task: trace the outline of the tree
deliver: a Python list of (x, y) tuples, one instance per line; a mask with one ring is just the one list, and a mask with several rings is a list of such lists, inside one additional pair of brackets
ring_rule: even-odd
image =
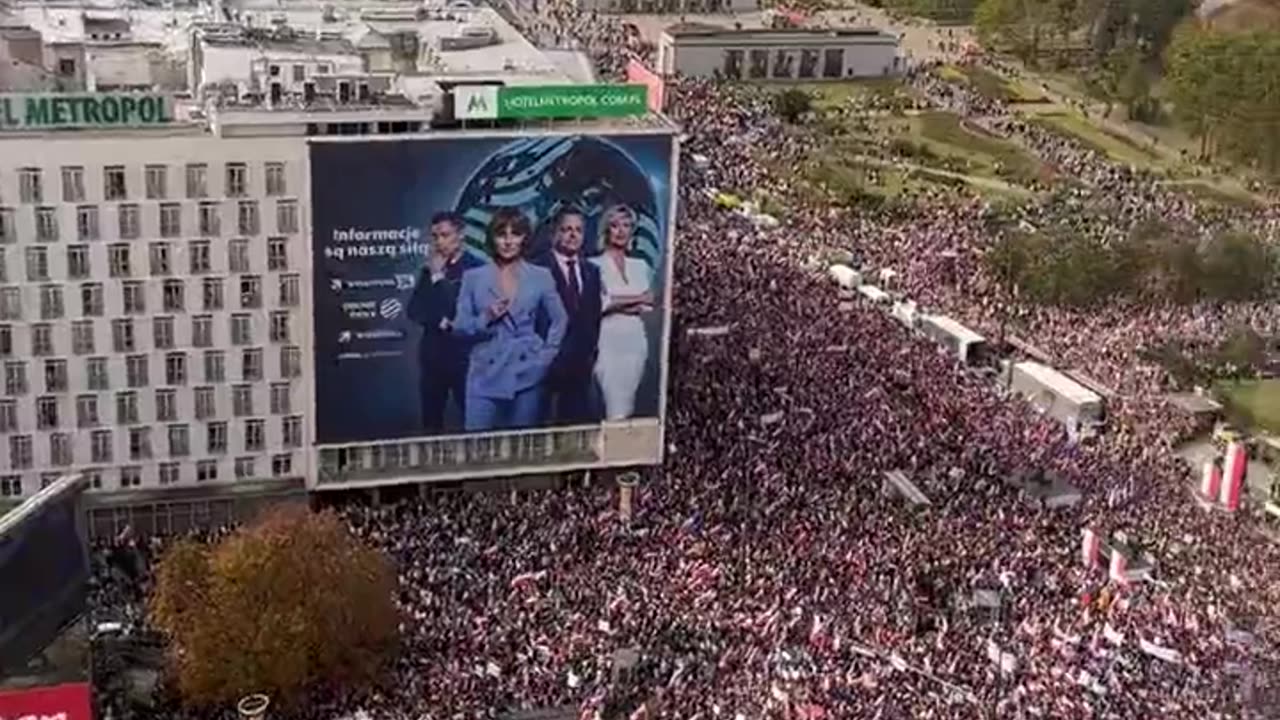
[(395, 574), (387, 558), (357, 541), (335, 516), (295, 507), (273, 511), (249, 528), (241, 530), (213, 547), (186, 540), (171, 547), (160, 561), (150, 608), (152, 622), (170, 640), (170, 656), (177, 685), (185, 701), (197, 705), (226, 704), (252, 692), (264, 692), (286, 707), (301, 699), (306, 690), (322, 682), (355, 687), (375, 679), (394, 646), (398, 620), (394, 602)]
[(790, 88), (774, 96), (775, 111), (786, 121), (794, 124), (811, 111), (813, 99), (809, 93), (797, 88)]
[(1204, 293), (1215, 300), (1249, 300), (1261, 297), (1269, 291), (1276, 275), (1277, 265), (1272, 251), (1261, 239), (1244, 233), (1232, 232), (1218, 236), (1205, 249), (1202, 261), (1202, 270)]

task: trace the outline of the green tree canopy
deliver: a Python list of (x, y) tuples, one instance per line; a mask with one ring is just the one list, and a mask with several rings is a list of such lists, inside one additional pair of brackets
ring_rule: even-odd
[(374, 679), (393, 649), (399, 620), (394, 603), (395, 574), (387, 558), (360, 543), (335, 516), (298, 507), (277, 510), (214, 546), (184, 540), (171, 547), (161, 559), (150, 605), (151, 620), (169, 639), (175, 681), (185, 701), (195, 705), (230, 704), (249, 693), (262, 692), (286, 706), (300, 699), (308, 688), (322, 682), (354, 687)]

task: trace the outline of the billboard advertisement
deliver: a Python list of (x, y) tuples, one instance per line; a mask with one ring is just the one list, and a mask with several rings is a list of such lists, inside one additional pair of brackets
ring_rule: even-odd
[(315, 395), (317, 443), (326, 444), (573, 426), (658, 417), (662, 393), (673, 202), (674, 138), (669, 132), (625, 134), (453, 135), (434, 139), (313, 143), (310, 150), (313, 202)]
[(13, 691), (0, 691), (0, 720), (92, 720), (90, 686), (86, 683), (69, 683), (60, 685)]

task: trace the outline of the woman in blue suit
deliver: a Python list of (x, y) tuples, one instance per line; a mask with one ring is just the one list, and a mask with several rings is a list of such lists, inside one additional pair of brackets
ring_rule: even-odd
[[(531, 225), (523, 213), (513, 207), (496, 210), (487, 228), (487, 249), (494, 263), (467, 270), (462, 277), (453, 332), (472, 338), (476, 343), (471, 350), (467, 375), (464, 425), (467, 432), (532, 427), (541, 422), (542, 397), (541, 384), (557, 354), (567, 327), (567, 316), (550, 270), (524, 261), (523, 253), (531, 236)], [(548, 321), (545, 338), (537, 333), (534, 326), (541, 316)]]

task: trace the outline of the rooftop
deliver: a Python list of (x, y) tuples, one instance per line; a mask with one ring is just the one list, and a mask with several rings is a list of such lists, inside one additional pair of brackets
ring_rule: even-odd
[(788, 28), (746, 27), (729, 27), (694, 22), (690, 23), (677, 23), (666, 28), (665, 32), (674, 37), (734, 37), (760, 39), (773, 37), (782, 38), (856, 38), (897, 40), (896, 36), (876, 28), (826, 28), (810, 27)]

